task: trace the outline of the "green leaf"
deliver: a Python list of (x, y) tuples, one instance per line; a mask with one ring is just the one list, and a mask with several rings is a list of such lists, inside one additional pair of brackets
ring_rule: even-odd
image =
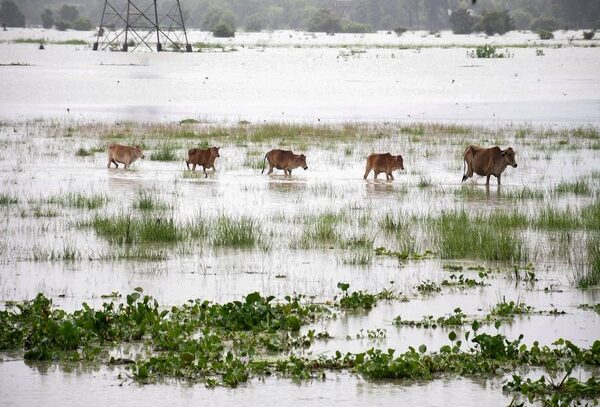
[(455, 341), (457, 337), (456, 333), (453, 331), (451, 331), (448, 336), (451, 341)]
[(423, 354), (427, 351), (427, 349), (426, 345), (423, 344), (419, 346), (419, 352)]

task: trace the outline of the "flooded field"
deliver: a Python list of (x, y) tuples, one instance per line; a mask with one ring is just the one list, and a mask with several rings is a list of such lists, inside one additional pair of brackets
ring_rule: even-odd
[[(0, 397), (6, 405), (59, 405), (169, 402), (178, 405), (201, 401), (226, 405), (276, 401), (297, 405), (388, 405), (395, 401), (433, 405), (508, 405), (513, 401), (538, 403), (558, 394), (565, 403), (586, 393), (585, 403), (598, 397), (600, 353), (600, 111), (597, 50), (572, 43), (566, 33), (536, 57), (534, 40), (523, 33), (501, 38), (514, 54), (511, 59), (468, 59), (466, 47), (488, 39), (476, 36), (437, 38), (410, 32), (402, 41), (421, 43), (422, 49), (402, 49), (385, 34), (313, 38), (296, 32), (240, 36), (228, 44), (238, 52), (200, 52), (193, 55), (94, 53), (81, 46), (57, 45), (38, 52), (33, 45), (9, 42), (21, 36), (64, 35), (30, 30), (0, 40), (0, 63), (26, 66), (0, 66), (6, 85), (0, 99), (0, 206), (2, 224), (0, 242)], [(500, 185), (477, 175), (463, 183), (463, 151), (471, 144), (515, 149), (518, 168), (506, 168)], [(308, 170), (296, 168), (290, 176), (263, 173), (265, 153), (276, 147), (306, 154)], [(367, 156), (375, 151), (403, 155), (405, 170), (394, 172), (395, 180), (363, 178)], [(146, 156), (127, 169), (107, 168), (107, 145), (112, 142), (141, 146)], [(214, 170), (190, 172), (185, 165), (188, 148), (221, 146)], [(560, 392), (544, 383), (557, 382), (572, 376)], [(342, 44), (360, 44), (366, 51), (351, 53)], [(193, 33), (193, 41), (206, 41), (202, 33)]]

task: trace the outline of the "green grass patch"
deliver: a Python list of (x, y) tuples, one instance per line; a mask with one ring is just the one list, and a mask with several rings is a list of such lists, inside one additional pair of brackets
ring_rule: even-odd
[(523, 224), (527, 219), (516, 214), (497, 214), (488, 217), (470, 218), (465, 211), (461, 212), (444, 212), (437, 218), (430, 219), (434, 232), (434, 238), (435, 252), (439, 254), (442, 259), (475, 259), (509, 261), (523, 261), (527, 259), (527, 255), (522, 237), (512, 229), (516, 225)]
[(177, 147), (172, 143), (164, 142), (159, 144), (157, 148), (152, 152), (150, 156), (150, 160), (155, 161), (174, 161), (179, 160), (176, 153)]
[(245, 217), (234, 217), (226, 215), (221, 215), (216, 221), (214, 228), (212, 239), (212, 245), (219, 247), (246, 248), (251, 248), (257, 246), (261, 241), (263, 232), (260, 223), (253, 219)]
[(134, 208), (144, 211), (159, 210), (163, 210), (169, 207), (168, 205), (155, 196), (158, 194), (154, 191), (144, 191), (146, 190), (137, 192), (133, 205)]
[(14, 197), (14, 196), (2, 193), (0, 195), (0, 205), (7, 205), (16, 204), (19, 202), (18, 198)]
[(583, 180), (579, 180), (574, 182), (563, 182), (558, 184), (554, 187), (552, 191), (555, 195), (570, 194), (585, 196), (589, 196), (592, 192), (588, 182)]
[(122, 215), (113, 217), (99, 216), (95, 216), (90, 224), (97, 234), (105, 238), (110, 242), (122, 244), (127, 244), (143, 242), (176, 242), (183, 239), (184, 234), (172, 218), (160, 217), (147, 217), (139, 218), (128, 215)]

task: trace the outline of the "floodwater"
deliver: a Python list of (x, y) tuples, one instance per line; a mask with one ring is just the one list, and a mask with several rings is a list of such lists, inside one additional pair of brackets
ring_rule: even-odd
[[(398, 40), (383, 33), (366, 36), (316, 37), (294, 33), (240, 35), (230, 43), (239, 51), (185, 54), (97, 53), (80, 46), (50, 46), (39, 52), (34, 45), (0, 43), (0, 64), (25, 63), (31, 66), (0, 66), (5, 89), (0, 95), (1, 138), (0, 161), (0, 192), (19, 198), (19, 204), (2, 206), (0, 297), (1, 301), (32, 299), (39, 291), (52, 298), (54, 304), (68, 310), (104, 302), (99, 296), (117, 291), (125, 295), (138, 286), (166, 306), (197, 298), (222, 302), (237, 299), (253, 291), (280, 297), (294, 293), (310, 295), (320, 302), (339, 296), (337, 281), (349, 282), (352, 290), (377, 292), (390, 287), (407, 296), (409, 302), (381, 302), (369, 313), (352, 314), (302, 328), (329, 332), (333, 339), (315, 342), (306, 353), (313, 355), (391, 347), (401, 351), (424, 344), (432, 351), (447, 343), (449, 330), (395, 327), (394, 317), (417, 320), (426, 315), (443, 316), (459, 306), (468, 316), (484, 316), (498, 301), (523, 301), (541, 311), (564, 310), (566, 315), (532, 314), (501, 325), (500, 332), (512, 338), (524, 333), (526, 343), (550, 344), (560, 336), (586, 348), (600, 336), (600, 316), (577, 306), (600, 302), (600, 290), (573, 288), (574, 266), (569, 261), (581, 234), (573, 231), (564, 250), (562, 236), (531, 234), (526, 242), (538, 281), (533, 283), (512, 280), (507, 273), (490, 273), (487, 287), (448, 289), (430, 296), (419, 296), (414, 287), (424, 280), (440, 282), (452, 273), (441, 269), (447, 263), (505, 268), (506, 264), (440, 260), (402, 261), (376, 255), (368, 266), (348, 265), (337, 248), (298, 249), (291, 244), (300, 234), (300, 217), (341, 210), (354, 220), (366, 215), (372, 221), (359, 232), (356, 221), (339, 227), (343, 237), (366, 233), (380, 246), (396, 249), (397, 241), (377, 231), (377, 219), (388, 213), (427, 215), (450, 209), (487, 212), (499, 209), (534, 213), (544, 206), (578, 208), (598, 200), (600, 151), (593, 142), (561, 137), (544, 138), (541, 129), (600, 124), (599, 53), (593, 48), (544, 48), (544, 57), (536, 57), (534, 48), (513, 48), (514, 58), (502, 60), (467, 59), (465, 48), (406, 50), (376, 48), (372, 45)], [(21, 355), (0, 354), (0, 399), (3, 405), (101, 405), (129, 403), (246, 405), (277, 401), (292, 405), (388, 405), (394, 402), (434, 405), (507, 405), (512, 398), (501, 390), (504, 377), (485, 379), (445, 378), (427, 382), (370, 382), (349, 374), (329, 374), (326, 381), (295, 382), (279, 379), (254, 380), (234, 390), (171, 382), (141, 387), (118, 379), (119, 369), (23, 362)], [(158, 141), (151, 139), (131, 139), (147, 143), (146, 158), (133, 164), (131, 170), (107, 169), (105, 152), (75, 158), (76, 149), (105, 145), (107, 140), (83, 134), (63, 137), (60, 131), (96, 120), (104, 123), (123, 119), (168, 122), (188, 117), (233, 122), (243, 119), (258, 122), (274, 120), (329, 121), (451, 121), (486, 124), (488, 130), (510, 122), (513, 126), (475, 136), (410, 137), (398, 131), (374, 141), (344, 141), (294, 145), (294, 151), (307, 154), (309, 170), (296, 169), (292, 177), (262, 175), (256, 164), (273, 145), (224, 143), (214, 172), (207, 179), (186, 173), (183, 161), (161, 162), (148, 160)], [(170, 206), (165, 212), (182, 223), (200, 216), (212, 222), (219, 215), (248, 216), (261, 222), (270, 250), (217, 249), (202, 244), (169, 246), (167, 261), (100, 260), (113, 247), (91, 229), (76, 226), (94, 215), (134, 213), (133, 202), (140, 190), (148, 191)], [(518, 169), (507, 168), (500, 186), (484, 187), (484, 179), (477, 177), (466, 184), (469, 195), (460, 194), (464, 143), (511, 145), (517, 152)], [(402, 153), (406, 170), (395, 174), (395, 182), (363, 180), (364, 157), (373, 151)], [(48, 198), (72, 193), (108, 195), (109, 203), (94, 211), (47, 203)], [(35, 261), (31, 255), (36, 251), (59, 250), (74, 246), (83, 258), (75, 261)], [(550, 192), (558, 183), (582, 179), (589, 183), (592, 194), (554, 196)], [(462, 37), (442, 35), (442, 39), (412, 33), (401, 41), (454, 44)], [(544, 193), (544, 199), (514, 201), (509, 194), (527, 187)], [(332, 41), (364, 45), (368, 52), (345, 57)], [(67, 35), (39, 30), (19, 32), (11, 38)], [(524, 34), (512, 34), (506, 43), (533, 41)], [(384, 338), (367, 339), (367, 330), (385, 329)], [(515, 137), (519, 126), (544, 125), (529, 127), (526, 137)], [(479, 36), (468, 36), (468, 45), (488, 40)], [(177, 155), (183, 158), (188, 140), (177, 148)], [(192, 33), (193, 41), (205, 41), (204, 33)], [(568, 43), (568, 37), (557, 35), (557, 43)], [(426, 240), (418, 242), (421, 251), (428, 249)], [(294, 40), (309, 46), (293, 49)]]
[[(25, 119), (40, 116), (67, 117), (79, 119), (128, 119), (148, 121), (177, 120), (188, 117), (216, 119), (260, 121), (264, 120), (339, 121), (365, 120), (380, 121), (453, 121), (494, 124), (519, 121), (547, 124), (600, 123), (600, 84), (595, 73), (600, 70), (598, 49), (570, 46), (598, 44), (594, 41), (569, 40), (582, 35), (577, 32), (557, 33), (557, 41), (548, 43), (562, 48), (543, 47), (544, 56), (536, 56), (535, 35), (515, 33), (506, 37), (456, 36), (446, 32), (439, 38), (423, 32), (409, 33), (401, 37), (384, 34), (331, 36), (284, 32), (240, 35), (234, 39), (220, 42), (236, 49), (231, 52), (214, 51), (189, 54), (94, 52), (88, 46), (48, 45), (44, 51), (37, 51), (37, 44), (1, 43), (19, 38), (45, 38), (56, 41), (74, 37), (93, 42), (93, 33), (59, 33), (51, 31), (29, 29), (0, 32), (0, 65), (23, 64), (27, 66), (0, 66), (4, 89), (0, 95), (0, 117)], [(467, 56), (468, 47), (487, 43), (522, 45), (530, 48), (510, 48), (511, 57), (502, 59), (474, 59)], [(190, 42), (216, 42), (205, 33), (192, 32)], [(451, 48), (417, 48), (436, 46)]]

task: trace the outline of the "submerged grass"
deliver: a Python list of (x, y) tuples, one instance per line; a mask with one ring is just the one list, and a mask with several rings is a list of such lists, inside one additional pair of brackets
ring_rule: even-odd
[(226, 215), (221, 215), (216, 221), (214, 232), (212, 239), (212, 244), (218, 247), (249, 248), (257, 246), (261, 242), (262, 234), (262, 229), (259, 223), (253, 219), (245, 217), (234, 217)]
[(0, 193), (0, 205), (8, 205), (15, 204), (19, 203), (19, 202), (18, 198), (11, 195), (6, 194), (2, 193), (1, 195)]
[(174, 143), (164, 142), (159, 144), (157, 148), (152, 152), (150, 156), (150, 160), (157, 161), (174, 161), (179, 160), (176, 153), (177, 147)]
[(145, 191), (138, 191), (133, 206), (135, 208), (144, 211), (158, 210), (162, 210), (168, 208), (168, 205), (155, 196), (158, 193), (143, 190)]
[(592, 193), (591, 189), (587, 181), (583, 180), (579, 180), (574, 182), (563, 182), (558, 184), (554, 187), (552, 191), (554, 195), (571, 194), (577, 195), (588, 196)]
[(586, 255), (587, 259), (586, 264), (580, 265), (576, 275), (576, 283), (578, 287), (583, 288), (600, 285), (600, 235), (589, 236), (586, 243)]
[(130, 215), (123, 215), (114, 217), (100, 216), (96, 215), (91, 222), (91, 225), (97, 234), (105, 238), (110, 242), (117, 243), (158, 242), (175, 242), (179, 241), (183, 238), (183, 234), (181, 230), (175, 223), (174, 218), (158, 217), (151, 217), (137, 218)]
[(442, 259), (474, 259), (512, 261), (523, 261), (527, 259), (527, 254), (522, 237), (511, 228), (517, 222), (511, 216), (497, 215), (490, 218), (488, 223), (483, 218), (475, 219), (469, 217), (465, 211), (460, 212), (443, 212), (440, 217), (431, 220), (434, 231), (435, 252), (439, 254)]

